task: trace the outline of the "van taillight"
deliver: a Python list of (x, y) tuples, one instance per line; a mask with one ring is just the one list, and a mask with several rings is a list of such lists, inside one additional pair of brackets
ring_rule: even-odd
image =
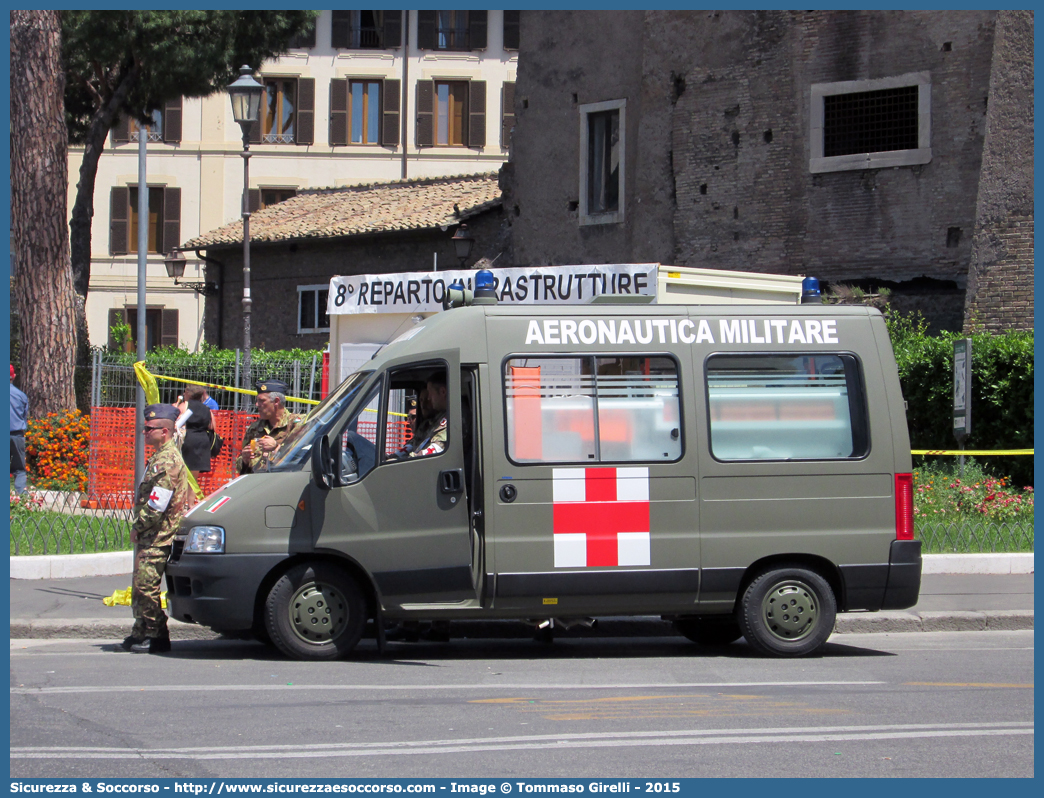
[(895, 474), (896, 518), (896, 540), (914, 540), (914, 534), (912, 473)]

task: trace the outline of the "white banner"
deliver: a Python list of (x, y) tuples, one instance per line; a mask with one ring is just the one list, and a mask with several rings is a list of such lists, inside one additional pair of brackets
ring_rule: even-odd
[[(600, 295), (636, 295), (655, 296), (657, 292), (657, 264), (613, 264), (493, 269), (496, 282), (495, 292), (499, 302), (517, 305), (564, 305), (587, 304)], [(327, 314), (394, 313), (434, 312), (442, 309), (442, 302), (448, 285), (459, 280), (472, 290), (476, 270), (469, 270), (335, 276), (330, 283)]]

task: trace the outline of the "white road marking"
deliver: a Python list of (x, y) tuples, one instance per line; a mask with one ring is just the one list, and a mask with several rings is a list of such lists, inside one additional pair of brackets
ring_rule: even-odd
[(422, 691), (555, 690), (628, 690), (694, 688), (867, 686), (888, 684), (883, 681), (800, 681), (738, 682), (582, 684), (506, 683), (418, 685), (414, 684), (324, 685), (293, 684), (162, 685), (32, 687), (12, 687), (9, 692), (14, 695), (76, 694), (109, 693), (206, 692), (257, 691), (267, 692), (328, 691), (353, 692), (376, 691)]
[(518, 750), (569, 749), (732, 744), (832, 742), (899, 739), (1033, 735), (1033, 722), (955, 723), (820, 727), (807, 728), (801, 731), (785, 727), (769, 728), (588, 733), (424, 741), (256, 746), (145, 749), (141, 748), (33, 747), (11, 748), (10, 759), (60, 759), (74, 756), (78, 759), (126, 759), (170, 760), (174, 759), (213, 760), (283, 758), (347, 758), (391, 755), (434, 755)]

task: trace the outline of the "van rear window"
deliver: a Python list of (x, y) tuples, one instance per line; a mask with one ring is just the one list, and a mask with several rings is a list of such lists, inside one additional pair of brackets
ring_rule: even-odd
[(859, 363), (855, 355), (714, 355), (706, 360), (706, 370), (711, 454), (717, 459), (725, 461), (835, 459), (864, 457), (869, 451), (868, 421)]
[(516, 463), (562, 462), (668, 462), (680, 459), (682, 452), (678, 367), (672, 358), (665, 356), (639, 357), (587, 357), (513, 358), (504, 363), (508, 456)]

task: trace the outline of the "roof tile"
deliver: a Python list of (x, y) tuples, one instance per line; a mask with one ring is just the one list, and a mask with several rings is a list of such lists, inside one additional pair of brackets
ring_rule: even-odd
[[(308, 239), (325, 239), (395, 230), (423, 229), (453, 225), (502, 203), (496, 172), (476, 175), (421, 179), (338, 188), (304, 190), (293, 198), (251, 214), (250, 242), (273, 242)], [(242, 219), (197, 237), (183, 244), (182, 250), (243, 244)]]

